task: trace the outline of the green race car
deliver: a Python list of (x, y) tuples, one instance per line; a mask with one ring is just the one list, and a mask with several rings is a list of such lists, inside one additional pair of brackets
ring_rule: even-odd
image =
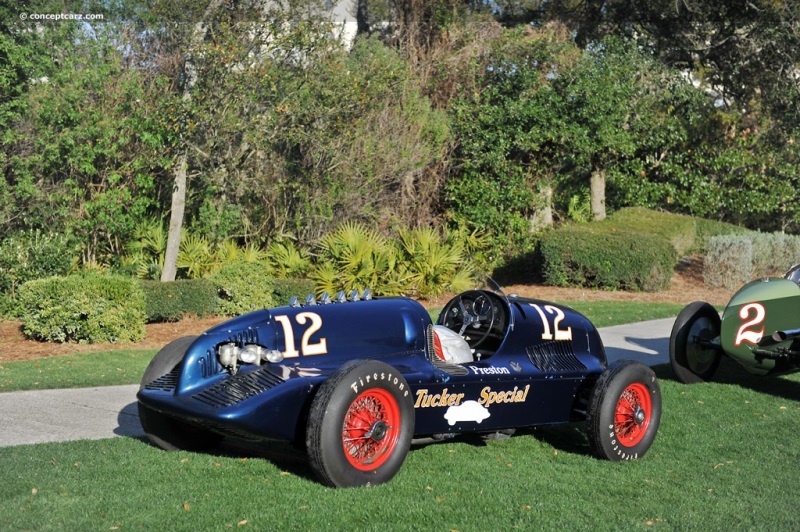
[(694, 302), (685, 307), (678, 316), (671, 332), (669, 349), (671, 365), (678, 380), (685, 383), (705, 382), (711, 379), (718, 367), (723, 355), (730, 357), (751, 373), (757, 375), (772, 375), (800, 370), (800, 270), (799, 264), (789, 270), (783, 278), (769, 277), (755, 280), (745, 285), (734, 294), (721, 316), (710, 304), (703, 302)]

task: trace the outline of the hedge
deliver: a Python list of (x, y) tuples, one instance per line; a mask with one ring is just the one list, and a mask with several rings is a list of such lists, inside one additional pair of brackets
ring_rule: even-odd
[(657, 236), (669, 242), (675, 249), (679, 257), (699, 248), (697, 244), (698, 220), (690, 216), (664, 212), (635, 207), (621, 209), (611, 215), (603, 222), (587, 224), (587, 230), (605, 233), (632, 232)]
[(225, 316), (235, 316), (263, 308), (274, 307), (273, 293), (274, 281), (270, 273), (272, 269), (266, 263), (234, 261), (226, 264), (217, 272), (208, 278), (217, 286), (219, 298), (218, 313)]
[(146, 319), (148, 323), (178, 321), (187, 314), (194, 315), (201, 317), (216, 314), (219, 302), (216, 284), (206, 279), (193, 279), (191, 280), (179, 280), (171, 282), (164, 282), (143, 280), (139, 282), (144, 293), (146, 304)]
[(590, 224), (581, 224), (547, 232), (541, 238), (539, 250), (541, 258), (543, 276), (546, 283), (557, 286), (580, 286), (594, 288), (639, 291), (656, 291), (668, 288), (677, 258), (677, 253), (673, 245), (663, 238), (656, 235), (632, 232), (605, 232), (593, 230)]
[(302, 302), (307, 295), (315, 293), (315, 286), (314, 282), (308, 279), (276, 279), (273, 284), (273, 291), (272, 293), (274, 305), (279, 306), (283, 306), (288, 304), (292, 296), (297, 296)]
[(800, 261), (800, 236), (781, 233), (767, 233), (751, 232), (746, 234), (717, 236), (709, 239), (706, 249), (703, 271), (704, 283), (710, 286), (734, 290), (756, 277), (767, 276), (781, 276), (792, 266)]
[(130, 278), (113, 275), (103, 275), (92, 271), (65, 277), (53, 277), (29, 281), (19, 288), (19, 299), (23, 309), (23, 332), (32, 339), (62, 342), (74, 341), (83, 343), (118, 342), (135, 342), (145, 337), (145, 300), (143, 292), (136, 281)]

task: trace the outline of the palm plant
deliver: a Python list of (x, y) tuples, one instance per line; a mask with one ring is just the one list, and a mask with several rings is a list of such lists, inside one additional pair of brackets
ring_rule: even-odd
[(159, 279), (163, 265), (167, 239), (167, 233), (160, 220), (150, 219), (140, 223), (135, 230), (134, 239), (128, 246), (130, 254), (122, 260), (124, 265), (132, 265), (139, 279)]
[(272, 242), (265, 253), (267, 262), (271, 265), (276, 276), (284, 278), (301, 277), (305, 276), (309, 271), (311, 264), (310, 258), (307, 250), (299, 247), (292, 241), (286, 238)]
[(473, 286), (474, 280), (471, 273), (470, 262), (466, 256), (463, 241), (455, 238), (441, 237), (433, 228), (421, 228), (410, 230), (401, 230), (399, 236), (399, 250), (402, 255), (410, 285), (420, 297), (427, 298), (440, 295), (446, 290), (456, 291)]
[(311, 277), (317, 285), (318, 292), (371, 288), (376, 293), (388, 295), (401, 293), (403, 289), (403, 279), (397, 267), (396, 249), (388, 240), (375, 230), (358, 223), (347, 222), (320, 240), (317, 265), (312, 272)]
[(185, 232), (182, 237), (178, 256), (177, 265), (179, 269), (184, 270), (187, 277), (194, 279), (208, 275), (219, 269), (219, 264), (208, 240), (204, 237)]

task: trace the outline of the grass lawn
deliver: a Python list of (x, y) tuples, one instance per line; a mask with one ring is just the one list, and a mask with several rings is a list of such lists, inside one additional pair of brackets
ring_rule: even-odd
[(792, 530), (800, 529), (800, 514), (796, 513), (797, 471), (794, 466), (800, 458), (795, 429), (800, 423), (800, 377), (756, 379), (732, 369), (724, 382), (689, 386), (670, 380), (667, 368), (660, 368), (664, 401), (663, 419), (657, 439), (648, 454), (637, 462), (614, 463), (592, 459), (579, 426), (536, 429), (499, 442), (470, 438), (412, 448), (400, 472), (390, 483), (372, 488), (336, 490), (316, 484), (301, 454), (283, 445), (210, 454), (163, 452), (138, 439), (125, 438), (0, 448), (3, 481), (0, 485), (0, 529), (73, 530), (344, 529), (369, 530), (612, 529), (673, 529), (706, 530), (737, 529)]
[[(777, 378), (754, 378), (725, 360), (715, 383), (686, 386), (675, 381), (668, 367), (657, 367), (663, 398), (663, 415), (658, 437), (647, 455), (637, 462), (613, 463), (592, 458), (580, 425), (541, 428), (521, 432), (505, 441), (486, 441), (477, 437), (464, 437), (444, 443), (413, 447), (398, 475), (388, 484), (368, 488), (337, 490), (321, 486), (314, 480), (301, 452), (279, 443), (260, 447), (228, 447), (216, 454), (162, 451), (137, 438), (118, 438), (0, 448), (0, 529), (5, 530), (199, 530), (251, 529), (256, 530), (481, 530), (504, 529), (544, 530), (649, 529), (713, 530), (730, 529), (800, 530), (800, 515), (796, 511), (799, 482), (795, 465), (800, 458), (795, 428), (800, 426), (800, 374)], [(115, 351), (3, 364), (0, 374), (0, 389), (111, 384), (110, 378), (136, 383), (153, 351)], [(660, 305), (585, 303), (573, 305), (602, 327), (632, 315), (642, 320), (675, 315), (678, 310), (664, 308), (665, 315), (657, 315)]]

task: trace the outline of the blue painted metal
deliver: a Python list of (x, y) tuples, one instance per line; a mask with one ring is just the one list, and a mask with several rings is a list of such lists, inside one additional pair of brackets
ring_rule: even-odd
[[(271, 438), (294, 441), (302, 434), (312, 399), (319, 385), (347, 360), (377, 358), (399, 370), (409, 384), (416, 411), (415, 436), (482, 431), (582, 420), (588, 394), (608, 363), (599, 334), (589, 320), (571, 308), (537, 300), (514, 297), (506, 298), (491, 292), (473, 292), (487, 295), (498, 310), (497, 332), (486, 343), (481, 359), (455, 367), (435, 363), (429, 339), (432, 322), (428, 312), (416, 301), (399, 297), (298, 306), (285, 306), (249, 313), (214, 327), (197, 338), (173, 373), (140, 390), (138, 400), (151, 408), (225, 434), (254, 439)], [(281, 363), (243, 364), (234, 376), (220, 364), (217, 355), (218, 346), (232, 343), (242, 348), (248, 343), (283, 352), (287, 357)], [(557, 330), (569, 332), (570, 340), (548, 338)]]

